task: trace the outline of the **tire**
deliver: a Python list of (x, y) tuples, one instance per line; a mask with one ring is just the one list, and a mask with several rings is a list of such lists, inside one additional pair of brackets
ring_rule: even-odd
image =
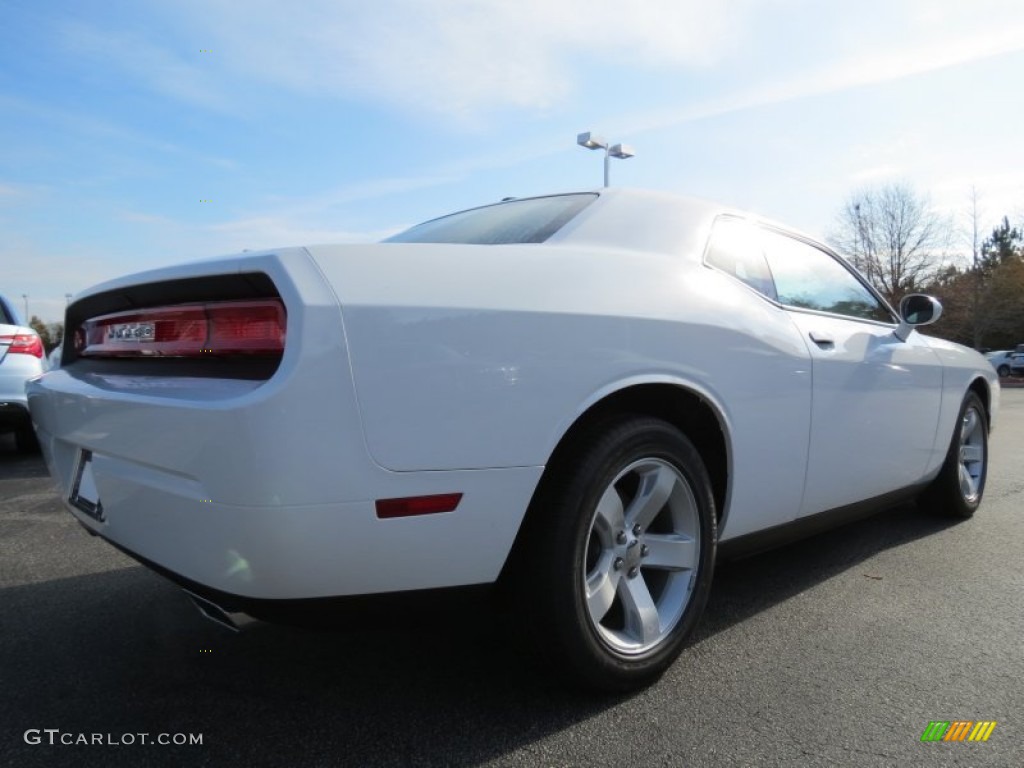
[(709, 477), (697, 449), (678, 429), (659, 419), (632, 415), (602, 422), (578, 437), (566, 458), (551, 466), (531, 506), (518, 568), (513, 571), (517, 601), (516, 620), (528, 625), (530, 638), (542, 657), (572, 681), (594, 690), (624, 692), (650, 684), (678, 657), (704, 609), (711, 584), (717, 537), (716, 515)]
[(922, 500), (928, 511), (941, 516), (967, 518), (971, 517), (980, 505), (984, 492), (988, 463), (988, 425), (984, 405), (977, 394), (972, 391), (967, 393), (961, 407), (946, 458), (939, 474), (922, 496)]
[(39, 453), (40, 447), (36, 434), (31, 426), (18, 428), (15, 432), (15, 443), (17, 451), (21, 453)]
[(999, 377), (1004, 378), (1009, 376), (1011, 372), (1009, 366), (1004, 364), (997, 367), (997, 373)]

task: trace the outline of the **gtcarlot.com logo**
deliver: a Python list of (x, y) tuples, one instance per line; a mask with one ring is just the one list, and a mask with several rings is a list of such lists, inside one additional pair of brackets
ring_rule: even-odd
[(129, 733), (77, 733), (50, 728), (25, 730), (23, 738), (27, 745), (80, 745), (103, 746), (159, 745), (164, 746), (203, 745), (203, 734), (165, 733), (152, 734), (147, 732)]
[(983, 742), (988, 740), (997, 725), (997, 721), (930, 721), (921, 737), (921, 742), (954, 741), (961, 741)]

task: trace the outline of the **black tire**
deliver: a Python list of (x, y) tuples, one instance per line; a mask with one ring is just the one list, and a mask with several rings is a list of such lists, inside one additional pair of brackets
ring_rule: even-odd
[[(684, 434), (665, 421), (644, 416), (624, 416), (601, 422), (579, 436), (561, 460), (549, 467), (528, 515), (517, 566), (513, 571), (517, 622), (526, 626), (534, 646), (555, 670), (593, 690), (623, 692), (650, 684), (678, 657), (704, 609), (712, 580), (717, 536), (716, 514), (709, 476), (698, 452)], [(609, 519), (622, 519), (622, 530), (615, 530)], [(587, 591), (594, 583), (593, 598), (588, 602)]]
[(1008, 365), (1004, 364), (997, 367), (997, 373), (999, 377), (1004, 378), (1009, 376), (1011, 371)]
[(40, 447), (36, 434), (31, 426), (18, 428), (15, 432), (15, 441), (16, 449), (21, 453), (39, 453)]
[[(922, 495), (921, 502), (930, 513), (948, 517), (967, 518), (972, 516), (980, 504), (984, 493), (988, 464), (988, 423), (984, 404), (975, 392), (971, 391), (964, 398), (944, 463), (938, 475)], [(970, 457), (980, 452), (979, 461), (970, 461)], [(964, 453), (965, 448), (971, 453)]]

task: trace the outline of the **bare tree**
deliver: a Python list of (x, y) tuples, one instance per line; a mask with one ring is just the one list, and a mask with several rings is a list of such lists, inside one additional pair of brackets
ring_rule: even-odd
[(895, 304), (905, 295), (932, 281), (945, 264), (945, 253), (950, 237), (950, 223), (931, 208), (926, 198), (919, 195), (908, 184), (894, 183), (856, 193), (850, 197), (837, 217), (835, 231), (830, 239), (891, 303)]
[(972, 268), (971, 329), (972, 345), (976, 348), (980, 348), (985, 329), (981, 316), (980, 305), (983, 277), (982, 272), (979, 268), (981, 255), (981, 246), (979, 230), (979, 224), (980, 216), (978, 208), (979, 196), (976, 187), (972, 185), (969, 195), (969, 236), (972, 253)]

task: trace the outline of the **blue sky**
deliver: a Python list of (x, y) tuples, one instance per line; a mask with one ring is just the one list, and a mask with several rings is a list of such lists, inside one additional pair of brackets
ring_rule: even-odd
[(863, 0), (857, 4), (814, 0), (516, 0), (394, 0), (272, 3), (264, 0), (0, 1), (0, 292), (49, 321), (61, 318), (65, 295), (126, 272), (238, 250), (317, 242), (374, 240), (428, 217), (506, 197), (588, 188), (601, 184), (601, 156), (575, 146), (575, 133), (589, 129), (636, 147), (637, 157), (612, 163), (612, 183), (661, 189), (715, 199), (825, 235), (847, 195), (868, 185), (895, 180), (910, 182), (942, 210), (962, 219), (972, 184), (979, 192), (983, 226), (1024, 217), (1024, 5), (1018, 0)]

